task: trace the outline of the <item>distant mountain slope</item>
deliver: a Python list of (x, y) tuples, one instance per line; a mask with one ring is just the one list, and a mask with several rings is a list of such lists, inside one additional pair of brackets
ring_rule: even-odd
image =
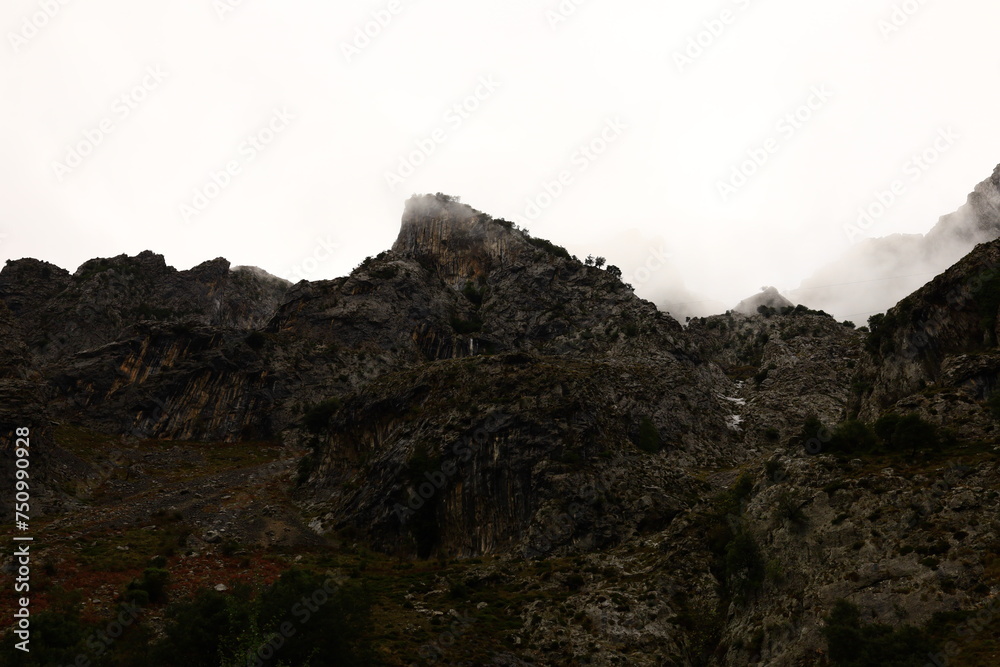
[(820, 268), (788, 296), (813, 308), (835, 313), (839, 317), (864, 321), (870, 313), (884, 311), (958, 261), (980, 243), (1000, 237), (1000, 164), (991, 176), (976, 186), (963, 206), (953, 213), (943, 216), (926, 235), (894, 235), (857, 241), (841, 258)]

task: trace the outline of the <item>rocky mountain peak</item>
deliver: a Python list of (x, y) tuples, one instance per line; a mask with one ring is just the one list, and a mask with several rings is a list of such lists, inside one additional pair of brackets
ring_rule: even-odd
[(496, 219), (460, 202), (458, 198), (439, 193), (411, 197), (406, 203), (399, 235), (391, 250), (396, 253), (430, 261), (438, 267), (438, 272), (445, 281), (459, 287), (467, 281), (483, 277), (496, 267), (509, 264), (520, 251), (528, 251), (528, 245), (509, 222)]
[(772, 309), (777, 310), (788, 307), (793, 307), (796, 305), (780, 294), (775, 287), (763, 287), (761, 292), (743, 300), (735, 307), (735, 311), (747, 315), (752, 315), (756, 314), (760, 306), (765, 306)]

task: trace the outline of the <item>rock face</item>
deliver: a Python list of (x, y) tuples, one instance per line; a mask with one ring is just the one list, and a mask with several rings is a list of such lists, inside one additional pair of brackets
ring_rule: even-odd
[[(164, 487), (161, 510), (180, 507), (207, 516), (192, 549), (211, 551), (237, 522), (255, 544), (351, 544), (410, 562), (435, 557), (451, 563), (454, 591), (503, 586), (504, 648), (493, 664), (826, 665), (824, 624), (839, 599), (858, 605), (865, 622), (941, 629), (934, 613), (979, 610), (1000, 592), (996, 408), (990, 408), (1000, 375), (1000, 241), (985, 243), (863, 330), (765, 291), (738, 312), (692, 320), (687, 329), (634, 294), (614, 273), (586, 265), (555, 245), (440, 194), (410, 199), (396, 243), (343, 278), (289, 285), (252, 269), (233, 269), (221, 258), (178, 272), (153, 253), (86, 262), (75, 274), (38, 260), (10, 261), (0, 276), (0, 483), (13, 484), (9, 433), (21, 425), (33, 428), (33, 475), (40, 512), (72, 518), (104, 474), (82, 453), (80, 442), (121, 449), (127, 464), (118, 491), (136, 494), (178, 457), (194, 456), (188, 467), (206, 465), (233, 443), (256, 443), (278, 462), (205, 474), (192, 498), (185, 488)], [(857, 418), (870, 425), (886, 414), (917, 416), (947, 434), (941, 451), (844, 453), (828, 430)], [(996, 176), (969, 200), (977, 222), (967, 229), (987, 234), (996, 211)], [(260, 498), (279, 484), (296, 502), (277, 509)], [(213, 484), (254, 484), (236, 500)], [(143, 513), (161, 501), (142, 495)], [(135, 513), (118, 511), (115, 528)]]
[(162, 256), (146, 251), (134, 257), (122, 256), (87, 261), (73, 274), (47, 263), (31, 259), (9, 261), (0, 273), (0, 298), (14, 315), (21, 336), (40, 363), (60, 359), (79, 351), (115, 341), (137, 321), (191, 321), (213, 326), (252, 329), (264, 324), (284, 298), (289, 283), (248, 266), (230, 270), (229, 262), (221, 258), (205, 262), (187, 271), (178, 271), (166, 265)]

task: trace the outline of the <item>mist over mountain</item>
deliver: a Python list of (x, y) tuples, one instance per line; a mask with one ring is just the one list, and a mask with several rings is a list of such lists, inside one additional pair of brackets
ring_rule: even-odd
[[(13, 489), (17, 467), (10, 433), (30, 430), (33, 521), (44, 549), (36, 614), (60, 641), (41, 645), (27, 663), (4, 634), (0, 658), (10, 665), (71, 664), (125, 601), (144, 609), (135, 631), (106, 651), (111, 664), (209, 664), (255, 653), (293, 602), (323, 589), (327, 609), (276, 649), (288, 664), (409, 665), (447, 621), (449, 664), (486, 665), (631, 664), (646, 666), (841, 665), (916, 665), (946, 649), (959, 665), (996, 665), (1000, 536), (1000, 240), (984, 241), (862, 329), (788, 300), (770, 286), (723, 314), (680, 321), (633, 292), (642, 273), (585, 257), (441, 193), (408, 199), (395, 243), (338, 279), (292, 283), (218, 258), (179, 272), (153, 252), (91, 260), (72, 273), (37, 259), (10, 261), (0, 275), (0, 483)], [(925, 238), (874, 241), (885, 257), (944, 238), (955, 249), (995, 233), (995, 180)], [(0, 551), (0, 570), (15, 572), (15, 555)]]
[[(969, 253), (977, 244), (996, 239), (1000, 234), (1000, 165), (991, 176), (976, 186), (965, 204), (955, 212), (942, 216), (926, 234), (898, 234), (876, 238), (861, 238), (841, 258), (822, 267), (786, 295), (815, 309), (822, 309), (844, 319), (856, 319), (863, 322), (871, 315), (885, 310)], [(854, 229), (855, 234), (863, 231)]]

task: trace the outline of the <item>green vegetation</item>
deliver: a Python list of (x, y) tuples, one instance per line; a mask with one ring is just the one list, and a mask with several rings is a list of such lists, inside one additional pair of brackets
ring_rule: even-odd
[(789, 521), (793, 526), (800, 528), (804, 526), (807, 522), (807, 517), (802, 509), (803, 503), (786, 491), (782, 493), (777, 500), (776, 516), (781, 520)]
[(749, 473), (744, 472), (737, 478), (732, 487), (715, 499), (713, 513), (708, 518), (708, 546), (714, 557), (713, 571), (723, 584), (722, 594), (724, 599), (744, 604), (761, 588), (766, 576), (766, 565), (755, 539), (742, 523), (743, 505), (753, 489), (753, 480)]
[(394, 278), (398, 275), (399, 267), (393, 264), (392, 264), (370, 271), (370, 274), (373, 278), (387, 280)]
[(935, 651), (935, 645), (925, 634), (916, 628), (905, 625), (895, 629), (887, 625), (862, 623), (860, 611), (857, 606), (844, 600), (839, 600), (825, 621), (823, 633), (828, 643), (828, 654), (832, 665), (839, 667), (918, 667), (924, 664), (928, 654)]
[[(10, 635), (4, 637), (0, 652), (0, 663), (12, 667), (27, 667), (80, 664), (76, 658), (83, 655), (93, 667), (171, 666), (212, 667), (235, 665), (254, 664), (308, 667), (332, 664), (354, 666), (378, 664), (365, 634), (370, 631), (371, 595), (362, 585), (343, 585), (305, 570), (289, 570), (255, 597), (252, 589), (242, 585), (226, 595), (211, 589), (201, 589), (191, 600), (166, 607), (164, 632), (159, 639), (146, 627), (144, 609), (147, 602), (141, 594), (129, 598), (128, 592), (146, 591), (130, 586), (126, 596), (133, 604), (111, 610), (108, 618), (88, 622), (81, 619), (79, 594), (68, 596), (63, 593), (53, 609), (32, 615), (31, 653), (15, 650)], [(165, 571), (147, 571), (149, 582), (165, 580)], [(115, 621), (124, 626), (124, 633), (110, 634), (107, 629)], [(283, 625), (294, 632), (284, 637), (281, 631)], [(257, 663), (257, 655), (269, 657)]]
[(470, 280), (466, 282), (462, 290), (462, 294), (472, 303), (477, 307), (481, 306), (484, 298), (484, 290), (479, 288)]
[(973, 292), (972, 300), (976, 305), (977, 311), (980, 318), (980, 325), (983, 331), (988, 337), (991, 345), (998, 345), (995, 330), (995, 324), (1000, 306), (1000, 272), (993, 271), (988, 273), (984, 279), (978, 282), (977, 288)]
[(554, 256), (566, 259), (571, 259), (570, 253), (563, 247), (555, 244), (545, 239), (531, 237), (525, 231), (525, 240), (532, 245)]
[(339, 398), (334, 397), (323, 401), (310, 407), (303, 416), (302, 421), (303, 426), (310, 432), (316, 434), (321, 433), (327, 426), (332, 416), (343, 405)]
[(832, 438), (827, 446), (830, 451), (839, 452), (850, 454), (866, 453), (874, 451), (878, 445), (878, 440), (870, 427), (866, 424), (857, 420), (848, 420), (838, 425), (832, 432)]
[(989, 397), (986, 402), (986, 406), (994, 420), (1000, 422), (1000, 391), (994, 391)]
[(745, 604), (763, 585), (766, 574), (766, 565), (755, 539), (746, 529), (741, 527), (735, 531), (730, 541), (726, 544), (724, 565), (725, 580), (728, 592), (738, 604)]
[(258, 331), (253, 331), (246, 337), (245, 341), (250, 348), (256, 350), (260, 350), (265, 344), (267, 340), (266, 336), (262, 333)]
[(904, 300), (895, 308), (884, 314), (879, 313), (868, 318), (869, 333), (865, 341), (866, 349), (875, 356), (884, 356), (895, 352), (895, 343), (892, 338), (896, 331), (903, 323), (903, 319), (900, 310), (907, 300)]
[(806, 419), (799, 441), (812, 453), (817, 453), (815, 442), (823, 443), (820, 451), (837, 454), (850, 455), (905, 453), (914, 458), (918, 452), (939, 452), (942, 448), (955, 445), (955, 437), (949, 432), (943, 430), (914, 413), (906, 415), (887, 414), (878, 419), (872, 426), (856, 420), (846, 420), (830, 431), (813, 415)]
[[(319, 575), (302, 570), (289, 570), (253, 600), (249, 588), (239, 587), (229, 596), (212, 590), (203, 590), (191, 601), (168, 608), (164, 639), (153, 648), (154, 664), (182, 664), (192, 667), (213, 667), (217, 665), (244, 664), (248, 655), (275, 656), (262, 664), (306, 666), (333, 664), (353, 666), (371, 664), (370, 648), (361, 639), (368, 626), (371, 604), (369, 593), (359, 586), (342, 586)], [(283, 624), (296, 631), (291, 637), (283, 637), (279, 632)]]
[(133, 580), (128, 586), (125, 597), (137, 604), (160, 603), (165, 602), (167, 597), (166, 591), (169, 580), (169, 574), (164, 568), (147, 568), (141, 578)]
[(450, 319), (450, 324), (457, 334), (464, 335), (468, 335), (480, 332), (483, 327), (483, 322), (479, 316), (474, 314), (470, 319), (466, 320), (453, 315)]
[(659, 432), (652, 420), (647, 416), (643, 416), (639, 423), (635, 443), (638, 448), (643, 451), (654, 454), (659, 452), (663, 449), (664, 444)]

